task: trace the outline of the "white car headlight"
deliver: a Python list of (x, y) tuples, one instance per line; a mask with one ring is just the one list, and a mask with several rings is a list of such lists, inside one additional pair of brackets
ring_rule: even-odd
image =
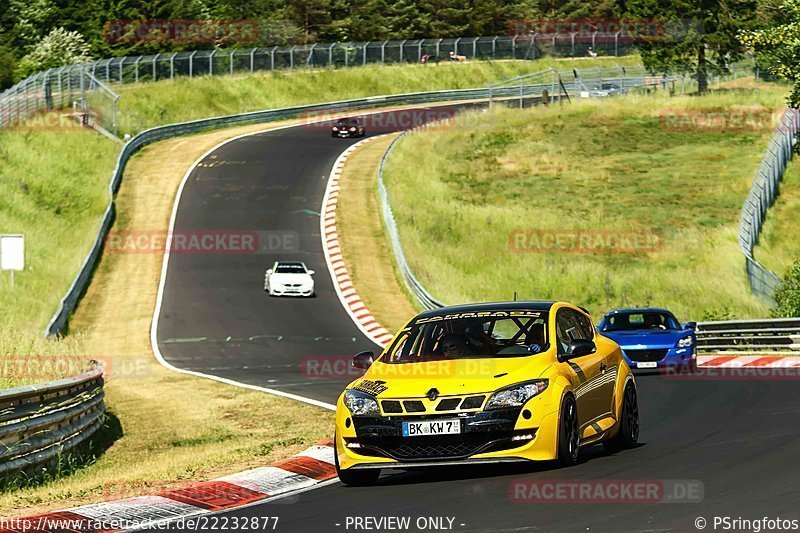
[(362, 392), (353, 390), (347, 390), (344, 394), (344, 403), (354, 416), (375, 416), (380, 414), (380, 412), (377, 401), (374, 397)]
[(547, 379), (541, 379), (514, 385), (510, 387), (496, 391), (491, 397), (487, 403), (485, 409), (495, 409), (515, 407), (519, 407), (525, 404), (528, 400), (544, 391), (547, 387), (549, 382)]
[(677, 347), (683, 348), (692, 346), (693, 344), (693, 340), (691, 336), (687, 337), (685, 337), (679, 340), (677, 344)]

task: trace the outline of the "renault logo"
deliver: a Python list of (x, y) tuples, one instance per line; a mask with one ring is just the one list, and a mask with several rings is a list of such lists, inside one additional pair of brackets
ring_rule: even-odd
[(432, 401), (434, 401), (439, 395), (439, 391), (435, 388), (431, 388), (427, 393), (427, 398)]

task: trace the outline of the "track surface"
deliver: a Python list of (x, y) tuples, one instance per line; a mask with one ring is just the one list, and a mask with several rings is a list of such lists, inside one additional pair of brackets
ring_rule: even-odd
[[(336, 484), (291, 497), (229, 512), (220, 516), (279, 516), (277, 531), (378, 531), (346, 527), (346, 517), (411, 516), (411, 531), (440, 531), (445, 529), (418, 529), (414, 521), (420, 517), (453, 517), (453, 531), (696, 531), (694, 520), (702, 515), (711, 525), (714, 515), (758, 519), (764, 516), (800, 519), (800, 461), (800, 410), (797, 381), (692, 380), (654, 376), (638, 377), (642, 426), (639, 448), (607, 456), (599, 446), (585, 451), (582, 465), (560, 470), (549, 464), (440, 469), (386, 474), (377, 488), (349, 488)], [(161, 353), (174, 366), (291, 392), (333, 404), (347, 379), (320, 379), (304, 374), (300, 362), (307, 357), (343, 356), (375, 347), (350, 320), (336, 297), (321, 250), (318, 213), (328, 174), (336, 157), (354, 140), (331, 139), (323, 130), (300, 126), (247, 137), (225, 145), (206, 158), (190, 176), (180, 201), (175, 230), (291, 231), (299, 236), (299, 250), (291, 253), (244, 255), (171, 255), (157, 334)], [(704, 485), (704, 499), (699, 504), (564, 503), (546, 504), (511, 502), (508, 484), (517, 479), (536, 480), (560, 479), (699, 480)], [(263, 272), (275, 259), (300, 259), (316, 271), (316, 299), (270, 298), (263, 293)]]

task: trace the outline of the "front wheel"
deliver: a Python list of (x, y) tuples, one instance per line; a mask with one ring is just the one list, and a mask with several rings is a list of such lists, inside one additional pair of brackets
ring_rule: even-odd
[(612, 452), (635, 447), (638, 442), (639, 432), (639, 422), (638, 399), (636, 389), (633, 383), (629, 382), (625, 388), (623, 399), (623, 403), (619, 421), (620, 427), (616, 435), (611, 439), (603, 444), (607, 452)]
[(562, 402), (559, 427), (558, 440), (558, 461), (564, 466), (570, 466), (575, 465), (578, 461), (580, 446), (580, 437), (577, 407), (574, 397), (571, 395), (567, 395)]
[(336, 471), (340, 481), (344, 484), (350, 486), (370, 486), (376, 483), (380, 475), (380, 469), (351, 470), (344, 470), (340, 468), (338, 456), (338, 451), (335, 436), (334, 441), (334, 454)]

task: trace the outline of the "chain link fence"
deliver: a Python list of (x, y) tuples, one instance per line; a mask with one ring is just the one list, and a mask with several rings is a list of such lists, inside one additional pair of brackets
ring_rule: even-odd
[(776, 290), (782, 286), (781, 278), (755, 260), (753, 253), (768, 211), (778, 194), (779, 183), (792, 156), (800, 125), (800, 116), (797, 109), (787, 108), (781, 117), (777, 127), (771, 138), (765, 155), (756, 173), (755, 179), (741, 211), (738, 237), (741, 248), (745, 256), (747, 274), (752, 292), (773, 301)]
[[(613, 34), (595, 32), (590, 35), (566, 34), (499, 36), (340, 43), (322, 43), (302, 45), (207, 50), (109, 58), (86, 63), (47, 70), (24, 79), (0, 95), (0, 127), (18, 124), (36, 113), (72, 107), (78, 119), (91, 121), (111, 132), (116, 132), (116, 102), (118, 97), (111, 88), (115, 86), (180, 77), (232, 75), (285, 69), (323, 67), (350, 67), (370, 64), (433, 63), (440, 61), (485, 60), (533, 60), (546, 55), (558, 57), (587, 57), (593, 55), (617, 56), (630, 54), (636, 50), (633, 41), (618, 32)], [(87, 95), (99, 90), (103, 106), (97, 109), (87, 103)], [(77, 116), (82, 110), (87, 119)], [(92, 112), (85, 112), (88, 105)]]

